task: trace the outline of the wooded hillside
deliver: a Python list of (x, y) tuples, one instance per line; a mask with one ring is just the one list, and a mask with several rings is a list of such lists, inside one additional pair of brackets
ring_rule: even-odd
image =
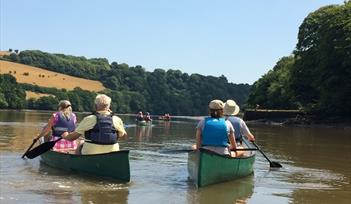
[[(29, 50), (18, 53), (20, 54), (13, 53), (9, 55), (2, 56), (1, 59), (21, 64), (35, 66), (54, 71), (58, 73), (65, 73), (82, 78), (99, 80), (107, 89), (103, 91), (113, 99), (112, 110), (122, 113), (131, 113), (139, 111), (147, 111), (153, 114), (160, 114), (169, 113), (173, 115), (206, 115), (209, 101), (215, 99), (221, 99), (223, 100), (232, 99), (236, 100), (239, 105), (244, 105), (249, 93), (250, 85), (246, 84), (237, 84), (229, 83), (224, 75), (217, 77), (183, 73), (179, 70), (172, 70), (156, 69), (152, 72), (147, 71), (141, 66), (129, 67), (126, 63), (119, 64), (116, 62), (109, 63), (106, 59), (102, 58), (87, 59), (84, 57), (78, 57), (61, 54), (53, 54), (35, 50), (32, 51)], [(73, 109), (81, 111), (90, 111), (94, 108), (92, 103), (96, 94), (93, 92), (87, 92), (81, 89), (73, 89), (74, 85), (67, 84), (69, 88), (61, 89), (61, 86), (54, 86), (54, 88), (35, 82), (30, 82), (20, 85), (24, 90), (54, 95), (57, 97), (42, 97), (46, 101), (38, 103), (38, 101), (34, 100), (27, 101), (27, 107), (32, 108), (53, 107), (57, 100), (66, 99), (71, 100), (73, 105)], [(42, 79), (51, 80), (55, 78), (55, 74), (35, 74)], [(101, 90), (91, 88), (90, 91), (99, 91)], [(19, 78), (17, 83), (24, 83)], [(10, 73), (17, 77), (18, 69), (15, 74)], [(52, 105), (42, 105), (48, 103)], [(58, 81), (62, 80), (60, 76)]]

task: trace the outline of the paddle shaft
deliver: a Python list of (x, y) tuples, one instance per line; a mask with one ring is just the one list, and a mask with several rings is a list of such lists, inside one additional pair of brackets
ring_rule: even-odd
[[(177, 150), (165, 150), (161, 152), (163, 153), (185, 153), (195, 151), (194, 149), (179, 149)], [(256, 148), (246, 148), (242, 149), (236, 149), (236, 151), (257, 151), (260, 149)]]
[(48, 151), (54, 147), (56, 143), (57, 142), (61, 140), (62, 138), (62, 137), (54, 141), (51, 141), (43, 143), (26, 153), (25, 156), (30, 159), (32, 159)]
[(32, 143), (25, 152), (22, 156), (21, 158), (23, 159), (25, 156), (37, 141), (39, 139), (36, 138), (32, 140), (34, 141)]
[(272, 162), (265, 154), (260, 148), (253, 140), (252, 142), (254, 145), (261, 153), (266, 159), (270, 164), (270, 167), (280, 167), (278, 168), (282, 167), (281, 164), (280, 164), (277, 162)]

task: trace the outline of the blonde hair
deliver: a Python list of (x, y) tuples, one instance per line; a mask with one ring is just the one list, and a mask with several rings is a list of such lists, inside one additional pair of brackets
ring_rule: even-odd
[(106, 110), (104, 109), (109, 109), (110, 107), (111, 102), (111, 98), (108, 96), (104, 94), (98, 94), (95, 99), (95, 104), (97, 109), (99, 110), (103, 109)]
[(63, 113), (64, 116), (68, 119), (69, 119), (72, 113), (72, 109), (71, 104), (68, 100), (61, 100), (58, 105), (58, 110)]

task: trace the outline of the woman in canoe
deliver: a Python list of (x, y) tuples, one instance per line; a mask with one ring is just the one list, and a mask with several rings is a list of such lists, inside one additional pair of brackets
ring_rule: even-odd
[(235, 136), (236, 142), (242, 144), (243, 138), (244, 135), (248, 140), (253, 141), (255, 141), (255, 138), (253, 134), (251, 133), (246, 124), (242, 119), (236, 116), (239, 113), (240, 109), (239, 107), (234, 100), (227, 100), (224, 106), (224, 115), (226, 116), (226, 120), (230, 121), (234, 128), (235, 132)]
[[(240, 109), (239, 107), (234, 100), (227, 100), (224, 106), (224, 114), (227, 121), (230, 121), (235, 131), (235, 139), (237, 143), (237, 149), (245, 148), (242, 146), (243, 136), (245, 136), (248, 140), (252, 141), (255, 141), (255, 136), (251, 133), (246, 124), (241, 118), (235, 116), (239, 113)], [(237, 156), (241, 156), (246, 152), (241, 151), (237, 151)]]
[(77, 127), (75, 131), (71, 132), (66, 132), (61, 136), (65, 139), (70, 140), (75, 140), (81, 136), (85, 136), (85, 141), (81, 149), (81, 154), (91, 154), (106, 153), (114, 151), (119, 151), (118, 139), (127, 135), (127, 134), (124, 128), (123, 121), (117, 116), (113, 115), (110, 109), (111, 98), (104, 94), (98, 94), (95, 99), (96, 113), (85, 117)]
[[(52, 114), (47, 124), (37, 138), (44, 136), (44, 141), (53, 141), (59, 139), (63, 133), (69, 131), (69, 132), (73, 132), (75, 130), (77, 121), (76, 116), (72, 111), (71, 103), (67, 100), (61, 100), (58, 105), (58, 111)], [(77, 141), (73, 140), (73, 141), (62, 139), (60, 141), (56, 142), (55, 146), (52, 148), (56, 151), (66, 151), (73, 150), (77, 148)], [(50, 131), (52, 131), (52, 135), (49, 135)]]
[(144, 119), (144, 118), (143, 114), (140, 110), (136, 116), (136, 121), (143, 121)]
[(149, 112), (146, 112), (145, 117), (144, 115), (144, 120), (148, 122), (151, 121), (152, 121), (151, 116)]
[(235, 158), (236, 154), (235, 151), (237, 147), (234, 134), (234, 129), (231, 123), (225, 120), (223, 116), (223, 112), (224, 104), (221, 100), (214, 100), (209, 103), (209, 113), (210, 117), (207, 117), (199, 122), (197, 126), (196, 137), (196, 149), (203, 148), (213, 151), (219, 154), (226, 155), (230, 155)]

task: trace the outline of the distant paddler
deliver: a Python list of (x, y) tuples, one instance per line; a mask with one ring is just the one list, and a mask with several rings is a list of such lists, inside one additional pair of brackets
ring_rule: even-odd
[(164, 114), (164, 115), (159, 117), (159, 119), (167, 121), (169, 121), (171, 118), (169, 113), (168, 113)]
[(142, 111), (139, 111), (137, 115), (136, 116), (136, 121), (143, 121), (144, 119), (144, 117)]
[(151, 116), (149, 112), (146, 112), (145, 117), (144, 115), (144, 120), (147, 122), (151, 122), (152, 121)]

